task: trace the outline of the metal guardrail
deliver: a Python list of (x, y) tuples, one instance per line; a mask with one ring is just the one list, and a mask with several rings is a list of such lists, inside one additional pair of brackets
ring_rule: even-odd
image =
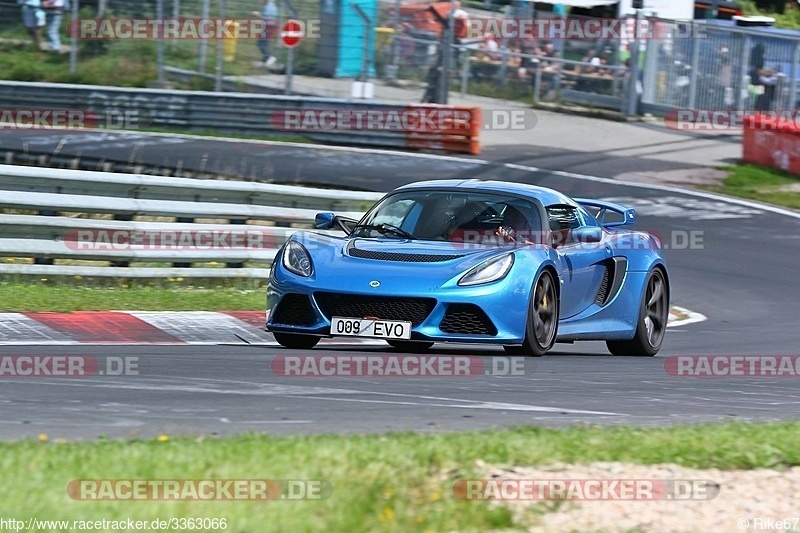
[[(0, 264), (0, 274), (64, 275), (134, 277), (266, 277), (268, 268), (190, 268), (188, 264), (216, 262), (240, 266), (246, 261), (268, 264), (287, 237), (296, 231), (298, 225), (309, 226), (318, 211), (334, 211), (345, 216), (357, 218), (382, 195), (373, 193), (319, 189), (260, 183), (133, 175), (2, 165), (0, 169), (0, 207), (7, 212), (0, 215), (0, 256), (37, 259), (39, 263), (68, 260), (70, 264)], [(80, 230), (89, 234), (121, 232), (127, 235), (164, 233), (221, 234), (228, 232), (247, 232), (264, 236), (260, 246), (221, 247), (139, 246), (77, 246), (75, 236)], [(75, 261), (102, 261), (121, 266), (110, 267), (75, 265)], [(172, 263), (180, 266), (154, 268), (148, 263)], [(140, 268), (128, 263), (145, 263)], [(195, 224), (194, 219), (208, 222)]]
[[(280, 119), (273, 121), (274, 113), (278, 117), (288, 111), (310, 111), (331, 110), (344, 112), (361, 111), (378, 111), (384, 114), (403, 113), (423, 106), (414, 104), (402, 105), (368, 101), (311, 97), (155, 89), (124, 88), (86, 85), (12, 82), (0, 81), (0, 109), (70, 109), (88, 112), (98, 117), (121, 116), (135, 112), (139, 127), (209, 131), (266, 136), (281, 133), (301, 134), (313, 140), (342, 144), (379, 146), (399, 148), (419, 148), (420, 144), (408, 142), (412, 132), (401, 129), (370, 129), (366, 126), (362, 129), (304, 129), (300, 131), (287, 131)], [(425, 131), (431, 141), (422, 148), (452, 150), (446, 141), (449, 132)], [(458, 151), (476, 152), (479, 132), (480, 110), (474, 108), (472, 120), (477, 125), (463, 135), (473, 139), (474, 148), (460, 145)]]

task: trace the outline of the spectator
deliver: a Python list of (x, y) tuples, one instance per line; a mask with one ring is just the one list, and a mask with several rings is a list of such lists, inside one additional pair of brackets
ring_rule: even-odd
[(484, 43), (482, 43), (485, 47), (486, 53), (489, 60), (498, 61), (501, 57), (499, 50), (499, 45), (495, 38), (494, 34), (490, 33), (484, 34)]
[(779, 75), (773, 67), (767, 66), (761, 69), (758, 81), (763, 87), (763, 92), (757, 96), (755, 104), (755, 109), (761, 111), (767, 111), (771, 110), (772, 104), (775, 97), (776, 87), (778, 83), (778, 79)]
[(18, 0), (18, 3), (22, 5), (22, 16), (24, 25), (38, 48), (41, 46), (40, 28), (44, 26), (46, 22), (46, 17), (41, 4), (41, 0)]
[(61, 48), (60, 29), (64, 10), (69, 9), (69, 0), (42, 0), (42, 6), (45, 12), (46, 28), (46, 34), (50, 47), (50, 51), (59, 52)]
[(506, 62), (507, 66), (511, 68), (516, 70), (518, 77), (523, 77), (520, 71), (526, 70), (522, 68), (522, 58), (519, 54), (521, 53), (521, 47), (519, 43), (515, 42), (511, 42), (508, 47), (509, 54), (507, 57)]
[(264, 0), (264, 5), (260, 15), (264, 22), (266, 27), (264, 35), (258, 41), (258, 47), (262, 54), (262, 60), (265, 67), (269, 68), (273, 66), (277, 60), (274, 56), (270, 55), (270, 41), (275, 35), (277, 28), (278, 9), (271, 0)]
[(453, 30), (454, 40), (456, 44), (460, 44), (461, 40), (467, 36), (469, 28), (469, 15), (462, 7), (461, 0), (456, 0), (452, 2), (453, 10), (453, 16), (454, 20), (453, 25)]

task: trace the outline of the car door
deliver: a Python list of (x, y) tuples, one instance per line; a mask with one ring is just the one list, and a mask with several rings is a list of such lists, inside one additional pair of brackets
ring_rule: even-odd
[[(604, 276), (606, 267), (612, 253), (606, 232), (602, 231), (599, 225), (588, 213), (576, 206), (564, 204), (549, 206), (547, 210), (550, 227), (554, 236), (556, 249), (562, 261), (563, 269), (561, 284), (561, 303), (560, 318), (564, 319), (578, 315), (594, 303)], [(584, 242), (580, 235), (584, 228), (595, 228), (600, 235), (600, 242)]]

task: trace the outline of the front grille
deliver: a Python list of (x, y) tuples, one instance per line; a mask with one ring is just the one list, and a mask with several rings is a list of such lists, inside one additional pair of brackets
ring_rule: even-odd
[(473, 304), (452, 304), (448, 306), (447, 311), (440, 325), (440, 330), (446, 333), (473, 335), (488, 335), (493, 336), (497, 334), (497, 330), (492, 322), (481, 308)]
[(441, 262), (448, 261), (464, 257), (464, 255), (454, 254), (447, 255), (427, 254), (419, 254), (401, 253), (364, 250), (353, 247), (349, 248), (349, 256), (354, 257), (375, 260), (379, 260), (401, 262), (424, 263)]
[(313, 310), (308, 296), (299, 294), (289, 293), (282, 298), (274, 311), (272, 320), (273, 324), (279, 324), (299, 326), (309, 326), (314, 324), (317, 320)]
[(604, 267), (604, 271), (602, 280), (595, 299), (595, 303), (600, 306), (604, 305), (607, 300), (610, 282), (610, 275), (608, 267)]
[(386, 320), (407, 321), (416, 326), (425, 320), (436, 305), (436, 300), (431, 298), (396, 297), (384, 296), (366, 296), (321, 292), (317, 292), (314, 296), (323, 314), (329, 319), (334, 316), (347, 317), (375, 317)]

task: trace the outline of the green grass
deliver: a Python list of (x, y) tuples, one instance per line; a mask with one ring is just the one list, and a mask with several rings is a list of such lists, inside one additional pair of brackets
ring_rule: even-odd
[(800, 28), (800, 11), (795, 2), (786, 2), (786, 9), (783, 15), (757, 9), (754, 0), (738, 0), (738, 3), (742, 6), (743, 12), (746, 16), (758, 15), (774, 17), (776, 20), (774, 26), (782, 28), (796, 29)]
[(232, 280), (228, 281), (212, 280), (203, 285), (180, 278), (168, 280), (145, 281), (135, 280), (113, 282), (76, 280), (62, 281), (38, 277), (35, 281), (24, 281), (20, 280), (0, 281), (0, 311), (10, 312), (29, 311), (50, 311), (55, 312), (129, 310), (174, 311), (264, 310), (266, 294), (260, 280)]
[[(740, 165), (724, 167), (721, 169), (730, 172), (730, 176), (723, 180), (723, 186), (717, 187), (706, 187), (707, 190), (744, 198), (770, 203), (791, 208), (800, 209), (800, 177), (777, 169), (750, 164), (740, 164)], [(795, 190), (787, 190), (787, 186), (795, 186)]]
[[(765, 425), (734, 424), (650, 429), (581, 427), (559, 430), (527, 427), (506, 430), (423, 435), (410, 433), (358, 436), (269, 437), (255, 434), (226, 438), (172, 438), (167, 441), (133, 439), (125, 441), (101, 439), (93, 442), (53, 442), (59, 435), (49, 435), (48, 442), (26, 441), (0, 444), (0, 465), (4, 478), (0, 488), (0, 516), (22, 518), (21, 514), (46, 519), (141, 519), (180, 517), (227, 518), (229, 532), (262, 531), (267, 523), (271, 531), (477, 531), (522, 527), (506, 508), (483, 502), (454, 500), (452, 486), (457, 479), (482, 477), (485, 473), (477, 469), (476, 461), (502, 465), (536, 465), (557, 462), (623, 461), (646, 464), (675, 463), (689, 467), (733, 469), (770, 468), (780, 469), (800, 464), (800, 423), (780, 423)], [(72, 501), (65, 492), (69, 481), (76, 479), (133, 479), (290, 479), (325, 480), (333, 486), (332, 496), (325, 500), (254, 502), (88, 502)], [(523, 519), (532, 521), (545, 510), (544, 503)]]

